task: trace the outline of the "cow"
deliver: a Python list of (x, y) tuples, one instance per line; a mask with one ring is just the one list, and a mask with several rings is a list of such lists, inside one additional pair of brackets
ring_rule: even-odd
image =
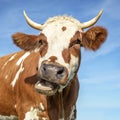
[[(100, 47), (105, 41), (107, 37), (107, 31), (105, 27), (99, 26), (93, 26), (98, 20), (102, 14), (103, 10), (101, 10), (96, 17), (86, 22), (82, 23), (76, 19), (70, 16), (57, 16), (50, 18), (43, 24), (39, 24), (35, 22), (29, 18), (24, 10), (24, 16), (28, 24), (33, 28), (41, 31), (39, 35), (31, 35), (19, 32), (12, 35), (12, 38), (15, 45), (22, 49), (21, 51), (4, 56), (0, 58), (0, 114), (6, 116), (13, 115), (17, 116), (19, 120), (76, 120), (76, 102), (78, 97), (79, 89), (79, 83), (77, 73), (80, 65), (81, 59), (81, 47), (83, 47), (87, 50), (95, 51), (99, 49)], [(85, 33), (84, 28), (89, 28)]]

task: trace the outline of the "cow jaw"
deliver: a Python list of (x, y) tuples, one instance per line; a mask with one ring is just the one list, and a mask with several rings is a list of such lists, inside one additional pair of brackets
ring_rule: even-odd
[(58, 90), (59, 89), (59, 85), (58, 85), (55, 83), (50, 82), (45, 80), (41, 78), (40, 77), (38, 81), (35, 85), (35, 88), (38, 93), (40, 93), (44, 94), (48, 96), (54, 95)]

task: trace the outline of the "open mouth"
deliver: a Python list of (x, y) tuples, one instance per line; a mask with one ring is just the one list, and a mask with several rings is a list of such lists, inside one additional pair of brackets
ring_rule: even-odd
[(48, 96), (54, 95), (58, 90), (59, 89), (59, 85), (58, 85), (55, 83), (50, 82), (45, 80), (41, 78), (39, 78), (39, 81), (35, 84), (35, 88), (38, 93), (40, 93), (44, 94)]

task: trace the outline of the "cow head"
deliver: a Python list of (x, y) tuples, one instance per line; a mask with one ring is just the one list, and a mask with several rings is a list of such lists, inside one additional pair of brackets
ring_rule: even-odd
[(40, 58), (38, 62), (38, 74), (39, 80), (36, 84), (35, 87), (38, 92), (43, 93), (47, 95), (52, 95), (56, 93), (58, 91), (62, 91), (72, 80), (75, 76), (78, 70), (80, 63), (81, 56), (80, 55), (80, 47), (82, 46), (86, 48), (87, 49), (94, 50), (94, 51), (98, 49), (105, 40), (107, 35), (107, 32), (105, 28), (101, 27), (93, 27), (88, 30), (85, 33), (82, 29), (87, 28), (95, 24), (103, 12), (101, 10), (98, 15), (96, 17), (89, 21), (84, 23), (81, 23), (77, 20), (72, 17), (66, 16), (59, 16), (48, 19), (43, 25), (34, 22), (27, 16), (25, 12), (24, 11), (24, 15), (28, 24), (32, 27), (41, 31), (40, 35), (29, 35), (21, 33), (17, 33), (12, 36), (13, 39), (15, 44), (21, 48), (27, 51), (38, 51), (40, 54)]

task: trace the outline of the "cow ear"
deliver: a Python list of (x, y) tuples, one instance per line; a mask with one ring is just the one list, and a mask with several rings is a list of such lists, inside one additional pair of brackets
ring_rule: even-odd
[(105, 41), (107, 37), (107, 30), (105, 28), (98, 26), (97, 27), (93, 27), (88, 30), (87, 32), (83, 33), (82, 46), (83, 46), (87, 49), (89, 49), (95, 51), (100, 48), (100, 47)]
[(15, 44), (22, 49), (27, 50), (25, 51), (34, 50), (37, 46), (38, 48), (38, 41), (39, 37), (34, 35), (29, 35), (22, 33), (16, 33), (12, 35), (12, 37), (14, 44)]

